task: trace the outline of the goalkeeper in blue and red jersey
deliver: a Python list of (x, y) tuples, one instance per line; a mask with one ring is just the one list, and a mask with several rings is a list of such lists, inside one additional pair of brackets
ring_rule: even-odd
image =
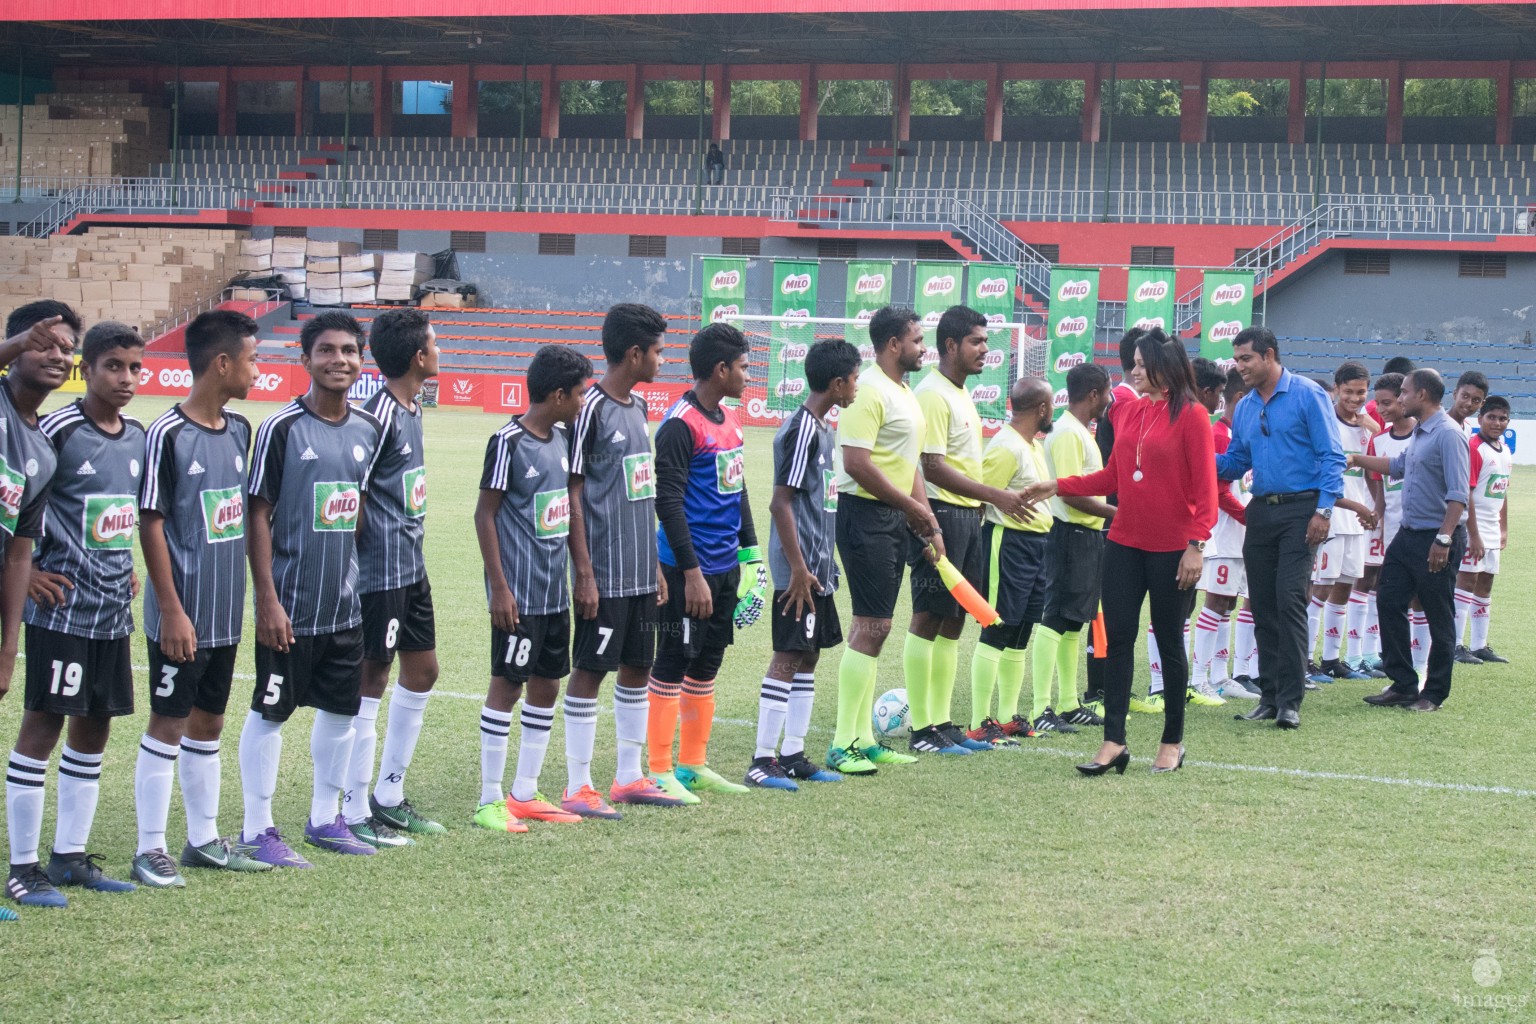
[[(655, 434), (658, 551), (669, 599), (661, 612), (656, 656), (649, 685), (648, 761), (659, 787), (670, 796), (698, 804), (695, 792), (746, 793), (746, 787), (726, 780), (707, 766), (707, 747), (715, 709), (714, 686), (725, 650), (734, 640), (734, 627), (752, 624), (763, 608), (768, 586), (748, 503), (742, 430), (736, 412), (721, 401), (740, 398), (747, 384), (749, 343), (741, 332), (727, 323), (711, 323), (691, 341), (689, 358), (696, 385), (669, 408)], [(674, 773), (672, 747), (680, 723), (679, 763)]]

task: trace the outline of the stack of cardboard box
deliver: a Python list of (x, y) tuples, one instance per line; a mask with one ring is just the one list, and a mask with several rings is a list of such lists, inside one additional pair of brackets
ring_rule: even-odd
[(236, 269), (243, 232), (204, 228), (94, 228), (85, 235), (58, 235), (46, 239), (0, 236), (0, 306), (7, 310), (39, 298), (55, 298), (75, 308), (88, 324), (105, 319), (120, 320), (142, 331), (221, 293)]
[(69, 91), (40, 94), (22, 108), (20, 139), (17, 132), (17, 107), (0, 105), (0, 166), (16, 168), (19, 148), (22, 175), (69, 177), (108, 176), (131, 177), (148, 176), (152, 165), (169, 159), (170, 115), (161, 98), (130, 92), (127, 82), (81, 82), (68, 84)]

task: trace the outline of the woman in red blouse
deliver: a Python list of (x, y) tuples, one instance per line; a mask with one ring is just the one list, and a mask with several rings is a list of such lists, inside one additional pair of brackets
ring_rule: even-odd
[(1203, 563), (1203, 549), (1217, 518), (1217, 493), (1212, 432), (1205, 410), (1195, 401), (1193, 371), (1182, 344), (1153, 329), (1138, 341), (1130, 382), (1145, 399), (1128, 404), (1116, 419), (1114, 447), (1107, 465), (1097, 473), (1033, 485), (1025, 492), (1031, 502), (1056, 494), (1065, 496), (1118, 495), (1119, 510), (1109, 529), (1104, 556), (1102, 603), (1107, 637), (1104, 743), (1094, 762), (1077, 766), (1082, 773), (1096, 776), (1112, 769), (1122, 773), (1129, 762), (1125, 731), (1142, 603), (1150, 596), (1152, 625), (1162, 657), (1165, 725), (1153, 772), (1173, 771), (1183, 763), (1182, 739), (1188, 672), (1183, 637)]

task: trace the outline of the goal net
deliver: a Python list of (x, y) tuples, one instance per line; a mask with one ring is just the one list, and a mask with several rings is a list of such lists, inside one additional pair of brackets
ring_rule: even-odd
[[(742, 401), (745, 424), (757, 426), (776, 426), (799, 406), (809, 392), (804, 372), (804, 359), (811, 345), (827, 339), (845, 339), (859, 348), (866, 361), (874, 359), (866, 321), (841, 318), (803, 318), (776, 316), (741, 316), (728, 319), (742, 330), (751, 344), (751, 382)], [(999, 321), (989, 329), (989, 351), (984, 372), (972, 380), (971, 394), (989, 434), (1007, 420), (1007, 395), (1013, 381), (1026, 376), (1045, 377), (1047, 344), (1041, 326)], [(936, 365), (938, 357), (931, 324), (925, 324), (924, 368)], [(909, 383), (915, 383), (921, 372), (910, 375)]]

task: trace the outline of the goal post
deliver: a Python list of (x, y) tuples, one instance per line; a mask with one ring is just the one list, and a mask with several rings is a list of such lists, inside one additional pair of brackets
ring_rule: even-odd
[[(804, 372), (804, 359), (811, 345), (829, 339), (845, 339), (859, 348), (867, 363), (874, 358), (866, 320), (842, 318), (767, 316), (728, 317), (728, 321), (743, 331), (750, 344), (751, 382), (741, 403), (746, 425), (776, 426), (802, 403), (809, 391)], [(993, 431), (1007, 419), (1007, 395), (1012, 382), (1024, 376), (1045, 377), (1047, 345), (1041, 325), (997, 321), (989, 327), (989, 352), (985, 371), (973, 380), (971, 392), (984, 423)], [(924, 368), (937, 364), (937, 351), (932, 342), (930, 329), (924, 356)]]

